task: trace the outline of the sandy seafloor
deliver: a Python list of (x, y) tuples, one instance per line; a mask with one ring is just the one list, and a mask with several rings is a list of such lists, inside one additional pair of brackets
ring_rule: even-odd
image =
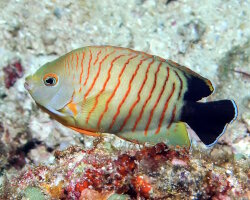
[[(0, 0), (0, 199), (137, 199), (249, 199), (250, 153), (250, 0), (176, 0), (172, 1), (160, 0), (88, 0), (64, 1), (50, 0), (33, 1), (23, 0)], [(115, 187), (106, 186), (104, 180), (99, 183), (88, 182), (89, 187), (78, 189), (75, 184), (87, 179), (82, 177), (86, 171), (84, 167), (69, 179), (65, 178), (66, 170), (73, 170), (72, 166), (77, 164), (85, 155), (78, 154), (84, 150), (93, 148), (93, 138), (81, 135), (64, 127), (37, 108), (34, 102), (23, 87), (25, 76), (32, 73), (42, 65), (73, 49), (91, 45), (111, 45), (131, 48), (170, 59), (189, 67), (196, 72), (210, 79), (215, 87), (215, 92), (206, 100), (211, 100), (228, 98), (236, 100), (239, 110), (238, 120), (228, 126), (226, 132), (212, 149), (206, 149), (200, 142), (195, 142), (188, 162), (179, 160), (179, 163), (172, 160), (164, 160), (165, 164), (152, 169), (155, 173), (146, 171), (147, 165), (142, 164), (131, 174), (123, 179), (124, 188), (119, 190)], [(135, 151), (143, 147), (118, 139), (113, 136), (108, 136), (97, 147), (94, 152), (98, 156), (109, 153), (114, 161), (121, 153)], [(86, 167), (95, 170), (96, 166), (91, 162)], [(146, 182), (139, 186), (138, 175)], [(17, 78), (15, 83), (8, 82), (13, 76)], [(20, 63), (22, 70), (15, 69)]]

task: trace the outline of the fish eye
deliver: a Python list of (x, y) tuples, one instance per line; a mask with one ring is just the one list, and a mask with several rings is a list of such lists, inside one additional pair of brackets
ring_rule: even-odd
[(55, 86), (57, 84), (58, 80), (58, 78), (56, 74), (53, 74), (49, 73), (51, 74), (46, 74), (43, 79), (44, 84), (47, 86)]

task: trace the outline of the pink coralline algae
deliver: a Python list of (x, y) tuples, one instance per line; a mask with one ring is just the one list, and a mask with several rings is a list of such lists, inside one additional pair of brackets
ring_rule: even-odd
[(133, 176), (133, 174), (137, 168), (137, 164), (135, 162), (135, 157), (125, 154), (121, 154), (118, 158), (114, 160), (107, 157), (105, 158), (101, 158), (100, 159), (98, 155), (94, 160), (85, 161), (87, 160), (82, 160), (83, 163), (87, 164), (91, 164), (91, 167), (87, 169), (80, 179), (76, 184), (71, 185), (64, 190), (64, 193), (67, 194), (68, 199), (72, 198), (76, 198), (80, 197), (82, 192), (87, 188), (91, 188), (98, 192), (107, 191), (115, 191), (119, 193), (126, 193), (129, 189)]
[(135, 152), (133, 156), (126, 154), (122, 154), (117, 157), (117, 159), (113, 160), (107, 157), (105, 160), (103, 156), (99, 160), (97, 156), (93, 161), (91, 158), (91, 162), (82, 160), (86, 164), (90, 164), (93, 166), (91, 168), (87, 169), (79, 181), (74, 185), (70, 185), (65, 191), (69, 199), (73, 197), (78, 198), (82, 192), (87, 188), (92, 188), (97, 191), (115, 191), (116, 193), (127, 194), (133, 197), (139, 196), (145, 198), (149, 198), (153, 190), (150, 179), (147, 175), (143, 175), (142, 171), (155, 171), (167, 161), (172, 161), (174, 158), (183, 160), (183, 162), (188, 162), (188, 152), (184, 150), (178, 152), (178, 151), (171, 150), (164, 144), (159, 144), (153, 147), (144, 148), (140, 151)]
[(14, 85), (17, 80), (17, 79), (22, 77), (24, 73), (23, 70), (24, 70), (22, 65), (20, 61), (16, 61), (12, 63), (3, 68), (4, 76), (5, 87), (8, 89)]

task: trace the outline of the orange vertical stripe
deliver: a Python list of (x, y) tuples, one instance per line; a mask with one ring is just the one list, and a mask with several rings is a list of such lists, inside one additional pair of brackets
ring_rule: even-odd
[(80, 80), (79, 82), (80, 86), (79, 92), (81, 92), (82, 88), (82, 83), (81, 85), (82, 81), (83, 72), (84, 70), (83, 63), (85, 56), (85, 52), (82, 53), (81, 67)]
[(67, 58), (68, 70), (69, 75), (70, 73), (70, 66), (69, 61), (70, 57)]
[(74, 53), (72, 52), (71, 67), (73, 71), (73, 65), (74, 57)]
[(98, 122), (98, 126), (100, 126), (102, 119), (105, 113), (107, 112), (109, 104), (116, 92), (120, 84), (120, 79), (126, 67), (130, 60), (139, 55), (135, 55), (137, 56), (130, 57), (125, 63), (120, 73), (118, 78), (118, 82), (116, 86), (111, 95), (106, 103), (105, 108), (105, 109), (100, 116)]
[(94, 65), (98, 62), (99, 56), (101, 53), (102, 49), (100, 49), (97, 54), (96, 60), (94, 61)]
[(171, 126), (175, 118), (176, 112), (176, 105), (175, 105), (173, 110), (172, 113), (170, 122), (168, 126), (167, 127), (168, 130)]
[[(104, 91), (109, 80), (111, 75), (111, 71), (113, 66), (113, 63), (118, 59), (123, 56), (126, 56), (124, 55), (120, 55), (114, 59), (111, 63), (111, 67), (110, 67), (108, 72), (108, 76), (105, 82), (101, 91), (102, 93)], [(98, 125), (97, 123), (98, 129), (100, 128), (101, 121), (103, 117), (104, 113), (102, 113), (98, 121)], [(97, 102), (98, 104), (98, 101)]]
[(172, 90), (166, 102), (165, 103), (164, 108), (161, 115), (157, 130), (156, 130), (155, 134), (158, 134), (161, 128), (162, 123), (164, 119), (165, 113), (168, 107), (169, 103), (170, 100), (173, 95), (173, 94), (175, 90), (175, 83), (173, 83)]
[[(92, 113), (95, 109), (98, 104), (99, 98), (101, 94), (105, 91), (106, 86), (110, 79), (111, 75), (111, 71), (113, 67), (114, 62), (123, 56), (125, 55), (120, 55), (116, 57), (111, 61), (110, 67), (108, 71), (108, 75), (101, 90), (96, 97), (94, 106), (93, 106), (88, 114), (87, 121), (88, 121)], [(98, 122), (98, 129), (100, 128), (100, 124)]]
[[(136, 58), (137, 57), (139, 56), (137, 55), (134, 56), (128, 59), (126, 63), (125, 63), (123, 68), (120, 74), (119, 73), (118, 83), (114, 91), (114, 96), (119, 86), (121, 81), (121, 77), (126, 67), (132, 59)], [(117, 111), (112, 120), (112, 124), (111, 122), (109, 129), (112, 129), (113, 126), (116, 120), (116, 119), (120, 112), (121, 107), (125, 100), (123, 99), (121, 103), (119, 105)]]
[(76, 54), (77, 59), (76, 68), (76, 73), (78, 70), (78, 65), (79, 57), (77, 53)]
[(183, 87), (183, 82), (181, 78), (177, 72), (175, 71), (174, 71), (178, 78), (180, 82), (180, 88), (178, 96), (178, 101), (180, 98)]
[(91, 49), (89, 49), (90, 55), (88, 66), (87, 76), (84, 83), (84, 87), (86, 85), (89, 77), (90, 68), (91, 64), (90, 66), (92, 59), (92, 54)]
[(117, 111), (113, 118), (112, 123), (110, 127), (110, 129), (111, 129), (116, 120), (116, 119), (120, 112), (120, 110), (125, 101), (129, 94), (131, 89), (131, 85), (138, 71), (141, 64), (145, 59), (144, 60), (140, 60), (140, 61), (137, 66), (135, 71), (132, 76), (130, 80), (128, 88), (123, 98), (119, 104), (118, 107)]
[(161, 90), (155, 103), (152, 109), (151, 109), (149, 118), (146, 126), (145, 133), (147, 136), (147, 132), (151, 122), (154, 114), (154, 110), (155, 110), (158, 104), (165, 89), (167, 82), (169, 78), (169, 69), (167, 66), (167, 75), (165, 79), (164, 83)]
[(102, 64), (109, 56), (115, 52), (116, 51), (112, 51), (112, 52), (108, 54), (103, 58), (99, 64), (99, 66), (98, 71), (90, 87), (86, 93), (85, 93), (84, 98), (85, 100), (93, 88), (97, 79), (99, 76), (101, 69)]
[[(101, 69), (102, 63), (111, 55), (116, 51), (112, 51), (112, 52), (108, 54), (103, 58), (99, 64), (98, 72), (97, 73), (93, 81), (91, 86), (88, 90), (84, 96), (84, 99), (86, 99), (89, 93), (90, 93), (94, 86), (96, 81), (99, 76)], [(89, 112), (87, 117), (86, 119), (86, 123), (88, 123), (90, 116), (91, 112)]]
[[(145, 101), (143, 106), (137, 119), (136, 120), (136, 121), (133, 127), (132, 131), (136, 131), (135, 130), (138, 124), (141, 119), (144, 112), (146, 106), (152, 95), (154, 88), (155, 90), (157, 75), (158, 74), (160, 67), (160, 66), (159, 64), (156, 73), (155, 71), (154, 81), (153, 85), (147, 98), (146, 101)], [(149, 64), (151, 65), (153, 64), (155, 60), (154, 60)]]
[[(124, 123), (126, 124), (132, 113), (134, 108), (135, 108), (135, 107), (139, 102), (141, 98), (140, 96), (143, 88), (144, 88), (144, 86), (147, 80), (149, 70), (151, 66), (152, 65), (150, 64), (149, 64), (146, 71), (146, 74), (140, 88), (138, 93), (137, 94), (137, 98), (136, 100), (132, 105), (129, 110), (129, 112), (125, 119), (123, 125)], [(151, 64), (153, 61), (154, 62), (152, 58)], [(125, 126), (124, 124), (123, 126)]]
[[(145, 58), (141, 60), (140, 60), (139, 64), (138, 64), (136, 69), (130, 81), (128, 90), (127, 91), (125, 96), (127, 99), (128, 94), (129, 94), (131, 89), (131, 85), (135, 76), (136, 76), (137, 72), (144, 61), (148, 59), (149, 58)], [(128, 114), (123, 122), (122, 126), (120, 127), (120, 131), (122, 131), (122, 130), (125, 126), (127, 122), (127, 121), (129, 118), (132, 112)]]

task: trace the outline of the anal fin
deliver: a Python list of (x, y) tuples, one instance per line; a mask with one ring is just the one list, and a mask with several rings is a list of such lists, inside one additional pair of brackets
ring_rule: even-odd
[(178, 123), (172, 123), (171, 127), (169, 128), (162, 127), (159, 133), (155, 135), (155, 130), (149, 130), (146, 136), (143, 131), (138, 131), (132, 132), (129, 131), (121, 133), (118, 133), (117, 136), (121, 136), (120, 137), (130, 141), (133, 142), (135, 141), (139, 143), (149, 143), (153, 145), (154, 145), (161, 142), (167, 143), (166, 144), (171, 147), (176, 147), (189, 148), (191, 144), (191, 142), (189, 138), (189, 135), (187, 131), (185, 123), (181, 122), (176, 122)]
[(80, 133), (85, 135), (97, 137), (100, 136), (100, 133), (93, 132), (86, 130), (81, 129), (79, 128), (68, 126), (68, 128), (72, 128), (71, 129), (76, 131)]

